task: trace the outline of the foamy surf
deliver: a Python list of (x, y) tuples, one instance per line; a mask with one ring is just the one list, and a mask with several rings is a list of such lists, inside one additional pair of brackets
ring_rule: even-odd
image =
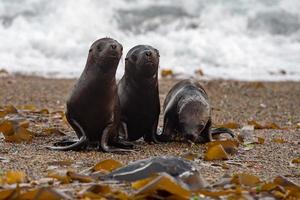
[[(0, 4), (0, 58), (1, 62), (0, 67), (14, 73), (32, 74), (50, 77), (78, 77), (84, 67), (89, 47), (95, 39), (107, 36), (117, 39), (124, 47), (124, 55), (133, 46), (139, 44), (149, 44), (160, 50), (161, 58), (161, 69), (170, 69), (176, 73), (183, 74), (187, 76), (194, 76), (196, 70), (202, 69), (207, 79), (264, 80), (276, 81), (285, 80), (300, 81), (300, 1), (294, 0), (261, 1), (257, 0), (246, 1), (194, 0), (168, 0), (162, 1), (140, 0), (121, 0), (117, 1), (101, 0), (80, 0), (76, 1), (68, 0), (2, 0)], [(117, 75), (122, 77), (124, 62), (120, 62), (120, 66)]]

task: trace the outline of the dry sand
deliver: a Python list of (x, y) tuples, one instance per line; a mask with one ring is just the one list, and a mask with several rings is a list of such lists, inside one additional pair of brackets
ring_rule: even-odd
[[(296, 124), (300, 122), (300, 82), (284, 82), (274, 83), (270, 82), (256, 83), (214, 80), (216, 81), (201, 81), (207, 91), (213, 107), (213, 124), (219, 124), (230, 122), (236, 122), (242, 126), (247, 124), (247, 121), (253, 119), (260, 123), (274, 122), (280, 126), (289, 128), (285, 130), (255, 130), (254, 135), (266, 137), (265, 144), (255, 146), (251, 149), (240, 147), (237, 153), (228, 161), (216, 161), (208, 162), (201, 159), (197, 161), (200, 170), (205, 178), (210, 182), (214, 181), (226, 173), (243, 172), (248, 172), (259, 175), (263, 179), (267, 180), (279, 175), (285, 176), (299, 184), (300, 180), (300, 167), (289, 163), (294, 159), (300, 157), (300, 129), (296, 129)], [(93, 151), (83, 152), (57, 152), (46, 150), (45, 147), (64, 136), (46, 135), (42, 130), (46, 127), (57, 127), (68, 135), (73, 135), (72, 129), (63, 124), (61, 120), (54, 119), (52, 115), (38, 114), (30, 116), (23, 113), (31, 121), (30, 128), (36, 135), (32, 142), (19, 144), (0, 141), (0, 157), (7, 158), (9, 162), (0, 161), (0, 172), (12, 169), (25, 171), (33, 180), (46, 176), (49, 166), (49, 162), (59, 160), (70, 160), (76, 164), (72, 166), (77, 172), (92, 166), (102, 159), (112, 158), (120, 161), (124, 164), (139, 159), (162, 155), (178, 155), (188, 152), (198, 153), (203, 157), (204, 145), (193, 145), (177, 143), (148, 145), (138, 141), (139, 152), (121, 155)], [(57, 79), (46, 79), (37, 77), (15, 76), (0, 77), (0, 106), (11, 104), (17, 106), (32, 104), (39, 108), (46, 108), (51, 111), (64, 110), (66, 100), (75, 80)], [(161, 79), (160, 84), (160, 92), (161, 104), (170, 87), (177, 82), (173, 79)], [(282, 144), (275, 143), (271, 139), (282, 137), (286, 142)], [(224, 162), (228, 163), (229, 169), (221, 168)], [(239, 133), (241, 129), (236, 129), (235, 132)]]

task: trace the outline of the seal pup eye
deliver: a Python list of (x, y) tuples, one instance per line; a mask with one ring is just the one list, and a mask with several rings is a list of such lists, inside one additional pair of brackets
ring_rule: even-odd
[(101, 45), (98, 45), (97, 48), (98, 51), (102, 51)]
[(137, 56), (136, 55), (132, 55), (131, 58), (134, 62), (135, 61), (137, 60)]

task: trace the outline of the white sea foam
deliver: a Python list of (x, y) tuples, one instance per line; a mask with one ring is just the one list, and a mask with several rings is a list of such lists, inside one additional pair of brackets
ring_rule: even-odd
[[(0, 68), (4, 68), (11, 72), (16, 72), (54, 77), (78, 77), (84, 67), (89, 46), (96, 39), (107, 36), (113, 37), (123, 44), (125, 54), (133, 46), (139, 44), (150, 44), (160, 50), (161, 58), (161, 68), (171, 69), (176, 72), (193, 75), (195, 70), (202, 69), (207, 78), (218, 78), (248, 80), (300, 80), (300, 0), (251, 0), (247, 1), (239, 0), (234, 1), (208, 0), (167, 0), (163, 1), (149, 0), (76, 0), (1, 0), (0, 5)], [(124, 62), (121, 61), (117, 76), (122, 76)]]

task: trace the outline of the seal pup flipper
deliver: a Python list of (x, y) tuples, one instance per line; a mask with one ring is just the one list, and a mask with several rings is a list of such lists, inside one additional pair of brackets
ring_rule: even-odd
[(73, 144), (79, 141), (78, 140), (78, 139), (65, 138), (60, 141), (54, 143), (53, 146), (68, 146)]
[(163, 129), (160, 135), (156, 134), (156, 136), (155, 136), (157, 141), (162, 142), (170, 142), (173, 135), (174, 126), (172, 121), (167, 116), (167, 114), (165, 118), (164, 117), (164, 121), (163, 125), (164, 123)]
[(126, 149), (132, 149), (134, 148), (134, 144), (128, 141), (128, 128), (126, 122), (121, 121), (121, 123), (120, 121), (121, 126), (120, 130), (121, 134), (119, 133), (118, 141), (116, 142), (114, 142), (114, 146)]
[(122, 132), (121, 136), (122, 135), (124, 140), (128, 140), (128, 128), (126, 123), (122, 121), (121, 122), (121, 134)]
[[(111, 143), (111, 131), (113, 127), (113, 124), (109, 124), (103, 131), (100, 144), (101, 150), (103, 150), (105, 152), (133, 152), (135, 151), (131, 149), (119, 148), (113, 146), (109, 146), (108, 144), (109, 140)], [(114, 141), (115, 145), (120, 144), (120, 145), (123, 144), (119, 141)]]
[(212, 136), (212, 137), (218, 135), (226, 133), (228, 134), (233, 138), (235, 138), (235, 135), (233, 131), (229, 129), (224, 127), (219, 127), (221, 128), (216, 128), (210, 131), (210, 132)]
[(68, 151), (72, 150), (75, 151), (80, 150), (86, 146), (87, 144), (87, 138), (84, 136), (82, 137), (75, 143), (68, 146), (55, 146), (45, 147), (50, 150), (64, 151)]
[(159, 141), (156, 136), (159, 134), (157, 134), (158, 130), (157, 131), (158, 123), (158, 118), (155, 123), (153, 125), (151, 129), (150, 134), (145, 134), (143, 137), (145, 142), (150, 143), (159, 143)]
[(74, 150), (74, 151), (82, 149), (86, 144), (87, 146), (87, 138), (85, 132), (78, 122), (77, 123), (74, 119), (68, 118), (68, 120), (70, 124), (73, 128), (75, 131), (77, 135), (81, 135), (80, 139), (72, 144), (67, 146), (54, 146), (46, 147), (47, 149), (54, 150), (63, 151)]

